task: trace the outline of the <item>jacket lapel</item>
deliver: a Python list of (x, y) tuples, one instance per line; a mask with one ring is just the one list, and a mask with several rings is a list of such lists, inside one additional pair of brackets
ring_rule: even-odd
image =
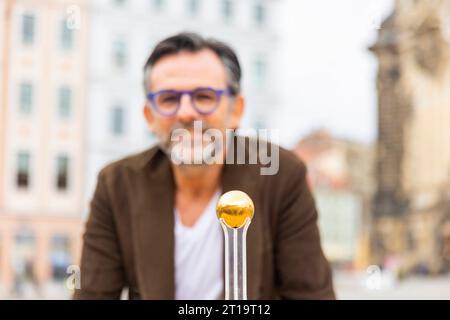
[(158, 151), (142, 164), (142, 170), (135, 171), (136, 177), (131, 181), (136, 181), (135, 197), (137, 201), (132, 220), (137, 275), (139, 286), (139, 290), (143, 299), (175, 299), (174, 268), (174, 185), (172, 172), (169, 161), (162, 152)]

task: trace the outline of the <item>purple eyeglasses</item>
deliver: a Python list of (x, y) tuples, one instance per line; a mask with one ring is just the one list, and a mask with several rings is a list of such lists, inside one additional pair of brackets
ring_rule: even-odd
[(175, 90), (162, 90), (155, 92), (148, 92), (147, 97), (154, 109), (160, 114), (167, 117), (174, 116), (178, 111), (180, 107), (180, 102), (183, 95), (186, 94), (190, 96), (191, 102), (192, 105), (197, 112), (202, 115), (208, 115), (214, 112), (219, 105), (222, 96), (225, 95), (229, 96), (233, 93), (228, 89), (216, 89), (208, 87), (202, 87), (192, 90), (187, 90), (183, 91)]

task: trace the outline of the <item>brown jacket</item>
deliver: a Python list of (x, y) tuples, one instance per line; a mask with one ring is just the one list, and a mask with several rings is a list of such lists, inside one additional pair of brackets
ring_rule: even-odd
[[(99, 173), (97, 186), (91, 204), (90, 215), (86, 225), (81, 263), (81, 288), (75, 292), (74, 299), (119, 299), (123, 287), (129, 287), (129, 298), (156, 299), (174, 299), (175, 293), (174, 270), (174, 183), (170, 161), (157, 146), (144, 152), (110, 164)], [(248, 299), (334, 299), (331, 271), (322, 251), (317, 224), (317, 213), (314, 201), (306, 182), (306, 170), (304, 164), (290, 152), (280, 148), (279, 173), (271, 176), (260, 175), (260, 164), (235, 165), (225, 164), (222, 175), (221, 186), (223, 192), (237, 189), (245, 192), (254, 200), (255, 214), (247, 234)]]

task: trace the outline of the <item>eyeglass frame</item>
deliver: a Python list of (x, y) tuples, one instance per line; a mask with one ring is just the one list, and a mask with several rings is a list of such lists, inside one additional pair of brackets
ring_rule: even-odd
[[(192, 107), (194, 108), (196, 112), (202, 115), (209, 115), (216, 111), (224, 95), (229, 96), (235, 96), (230, 88), (222, 89), (217, 89), (210, 87), (199, 87), (192, 90), (182, 90), (166, 89), (147, 93), (146, 97), (150, 102), (154, 110), (163, 116), (170, 117), (175, 116), (178, 112), (181, 106), (181, 99), (185, 94), (189, 95)], [(198, 109), (193, 99), (194, 93), (200, 90), (210, 90), (214, 92), (218, 97), (216, 105), (211, 110), (206, 112)], [(178, 94), (178, 102), (176, 107), (173, 112), (167, 113), (160, 110), (156, 104), (155, 99), (160, 95), (166, 93), (173, 93)]]

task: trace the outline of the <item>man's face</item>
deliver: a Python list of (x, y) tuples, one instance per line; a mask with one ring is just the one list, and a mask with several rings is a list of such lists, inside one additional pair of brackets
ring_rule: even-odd
[[(225, 68), (221, 60), (212, 50), (206, 49), (194, 53), (185, 51), (161, 58), (152, 68), (149, 76), (147, 92), (157, 92), (161, 90), (191, 90), (208, 87), (220, 90), (227, 89), (227, 77)], [(238, 127), (242, 115), (244, 104), (242, 96), (235, 97), (227, 95), (221, 96), (218, 106), (211, 114), (205, 115), (199, 114), (192, 105), (189, 95), (182, 95), (180, 102), (180, 106), (176, 114), (169, 117), (162, 115), (155, 111), (148, 100), (144, 110), (144, 115), (151, 130), (158, 136), (161, 145), (165, 151), (170, 153), (174, 145), (172, 138), (174, 131), (181, 128), (194, 132), (194, 121), (201, 121), (203, 132), (209, 129), (219, 129), (225, 137), (225, 129)], [(192, 137), (196, 139), (201, 137)]]

